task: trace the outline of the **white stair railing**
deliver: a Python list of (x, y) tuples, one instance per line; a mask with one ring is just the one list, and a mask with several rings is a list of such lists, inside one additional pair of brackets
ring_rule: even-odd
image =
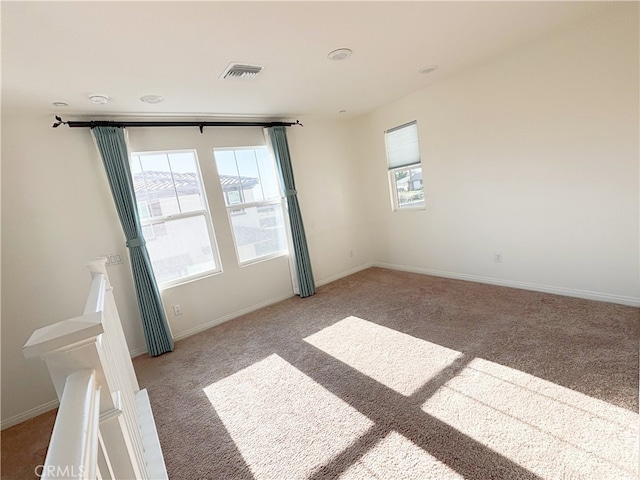
[(160, 480), (168, 478), (146, 390), (140, 390), (131, 360), (105, 266), (105, 259), (99, 259), (88, 265), (93, 280), (83, 315), (36, 330), (22, 349), (26, 358), (39, 357), (45, 359), (60, 402), (60, 406), (42, 474), (42, 478), (55, 478)]
[(79, 370), (67, 377), (64, 388), (60, 407), (52, 435), (52, 441), (48, 450), (44, 466), (41, 472), (41, 478), (46, 480), (64, 478), (96, 478), (96, 469), (98, 452), (99, 394), (100, 388), (97, 384), (94, 370)]

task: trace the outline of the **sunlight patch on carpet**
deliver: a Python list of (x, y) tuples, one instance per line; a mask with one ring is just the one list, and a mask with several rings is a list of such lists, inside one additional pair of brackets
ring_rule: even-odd
[(463, 480), (462, 476), (432, 456), (399, 433), (392, 431), (338, 478), (342, 480), (383, 480), (394, 479), (417, 480), (431, 479), (446, 480)]
[(292, 479), (305, 478), (345, 449), (373, 425), (370, 420), (277, 355), (273, 354), (263, 360), (206, 387), (204, 391), (254, 476), (258, 479)]
[(638, 451), (638, 414), (517, 370), (488, 361), (476, 357), (459, 375), (449, 381), (422, 405), (424, 411), (545, 479), (560, 478), (637, 479)]
[(362, 373), (403, 395), (410, 396), (455, 360), (461, 353), (441, 346), (356, 317), (350, 316), (304, 339), (312, 345)]

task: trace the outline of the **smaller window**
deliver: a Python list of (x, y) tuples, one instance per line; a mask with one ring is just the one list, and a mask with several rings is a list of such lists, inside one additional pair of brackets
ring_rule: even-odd
[(274, 162), (265, 146), (253, 148), (215, 149), (214, 154), (235, 243), (238, 260), (240, 265), (284, 254), (288, 251), (284, 223), (283, 201)]
[(417, 123), (414, 121), (385, 131), (385, 138), (391, 193), (394, 210), (417, 208), (424, 208), (425, 204), (424, 200), (423, 179), (418, 138)]

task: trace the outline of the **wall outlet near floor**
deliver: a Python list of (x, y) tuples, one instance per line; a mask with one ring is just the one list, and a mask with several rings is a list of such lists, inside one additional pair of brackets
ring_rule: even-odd
[(502, 254), (498, 252), (496, 253), (494, 253), (494, 261), (498, 263), (501, 263), (502, 261)]
[(173, 307), (174, 315), (177, 316), (182, 315), (182, 309), (181, 304), (174, 304)]

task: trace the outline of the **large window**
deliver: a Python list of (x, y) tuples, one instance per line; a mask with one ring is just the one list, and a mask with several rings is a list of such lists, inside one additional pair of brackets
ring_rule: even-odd
[(425, 204), (424, 200), (423, 179), (418, 138), (417, 123), (414, 121), (385, 131), (385, 139), (393, 206), (395, 210), (417, 208), (423, 208)]
[(233, 234), (239, 263), (243, 264), (283, 254), (287, 252), (287, 243), (285, 233), (282, 196), (274, 162), (266, 147), (250, 147), (252, 148), (214, 149), (215, 160)]
[(151, 152), (133, 153), (131, 159), (131, 168), (137, 205), (144, 235), (156, 278), (160, 286), (168, 286), (221, 270), (211, 220), (206, 201), (196, 154), (193, 150), (183, 151)]

